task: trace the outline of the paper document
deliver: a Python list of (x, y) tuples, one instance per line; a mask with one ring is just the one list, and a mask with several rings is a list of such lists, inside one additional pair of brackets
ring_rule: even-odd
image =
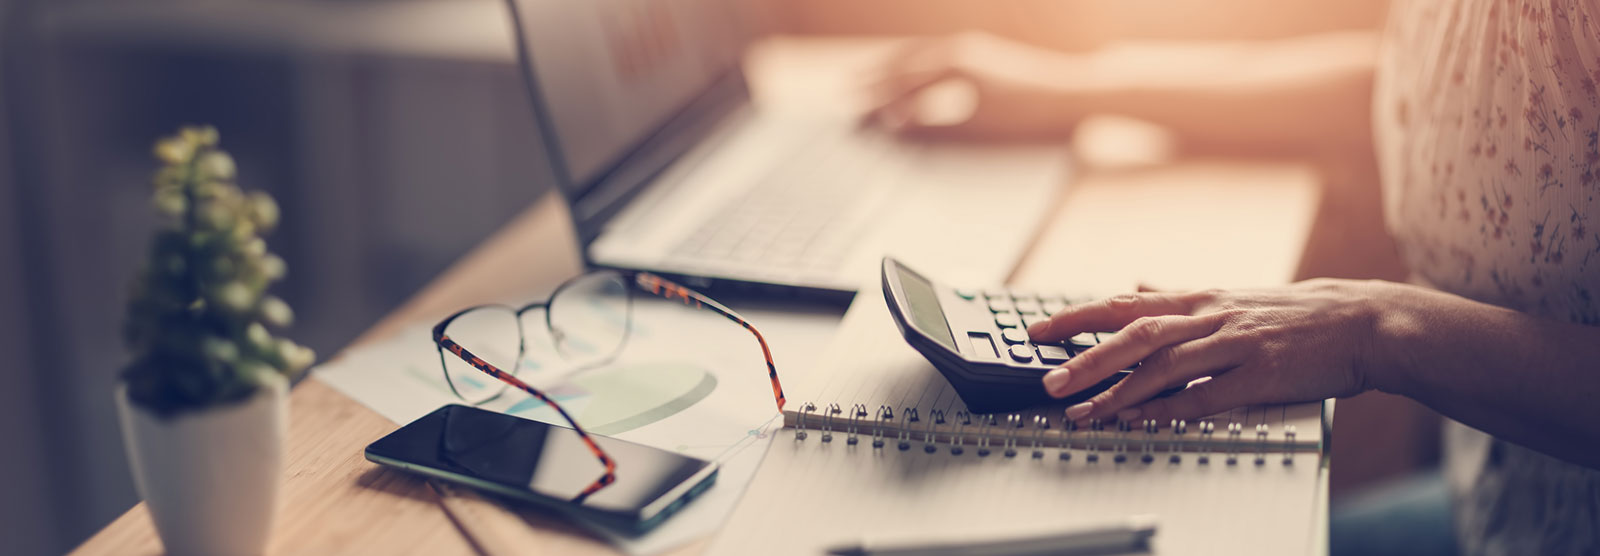
[[(716, 314), (661, 300), (642, 299), (635, 302), (632, 334), (619, 357), (605, 366), (572, 372), (539, 327), (529, 326), (526, 353), (516, 374), (532, 385), (547, 392), (589, 431), (719, 462), (722, 466), (716, 485), (654, 531), (641, 536), (630, 536), (600, 527), (593, 527), (631, 555), (655, 554), (701, 538), (717, 529), (725, 520), (759, 464), (770, 441), (769, 434), (781, 424), (758, 343), (749, 332)], [(385, 341), (348, 352), (315, 370), (319, 379), (401, 426), (444, 405), (460, 402), (446, 384), (429, 326), (418, 325)], [(739, 311), (762, 332), (771, 348), (781, 379), (796, 380), (812, 363), (839, 323), (836, 312)], [(564, 423), (551, 408), (520, 391), (512, 389), (480, 407), (545, 422)], [(452, 328), (451, 337), (472, 333)]]

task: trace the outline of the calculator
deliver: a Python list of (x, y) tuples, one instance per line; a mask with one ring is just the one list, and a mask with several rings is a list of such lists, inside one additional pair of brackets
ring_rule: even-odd
[(972, 413), (1001, 413), (1052, 403), (1077, 403), (1107, 389), (1129, 373), (1125, 369), (1098, 384), (1060, 400), (1050, 397), (1040, 381), (1045, 373), (1115, 333), (1081, 333), (1062, 343), (1033, 343), (1024, 329), (1081, 300), (1058, 295), (1000, 288), (978, 289), (952, 288), (929, 279), (888, 256), (882, 262), (883, 291), (890, 313), (906, 341), (947, 378)]

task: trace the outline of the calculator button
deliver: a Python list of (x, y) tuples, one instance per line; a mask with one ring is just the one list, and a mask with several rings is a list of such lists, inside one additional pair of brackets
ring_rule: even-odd
[(1036, 300), (1025, 298), (1015, 300), (1015, 305), (1016, 311), (1024, 315), (1039, 314), (1040, 310), (1039, 304)]
[(1023, 344), (1028, 342), (1028, 335), (1020, 328), (1008, 328), (1003, 331), (1002, 337), (1007, 344)]
[(968, 334), (972, 355), (980, 355), (992, 359), (999, 359), (1001, 356), (998, 349), (992, 339), (990, 334), (982, 332), (969, 332)]
[(1041, 304), (1041, 309), (1045, 315), (1054, 315), (1060, 312), (1066, 308), (1066, 304), (1058, 300), (1045, 299)]
[(1062, 346), (1050, 345), (1037, 345), (1038, 351), (1041, 362), (1048, 364), (1055, 364), (1065, 362), (1070, 356), (1068, 350)]
[(1068, 342), (1081, 348), (1087, 348), (1099, 344), (1095, 334), (1091, 332), (1082, 332), (1068, 339)]
[(978, 294), (976, 291), (968, 289), (956, 289), (955, 292), (960, 298), (967, 300), (974, 300)]
[(988, 306), (991, 311), (995, 313), (1004, 313), (1013, 311), (1013, 306), (1010, 300), (1005, 298), (994, 298), (988, 300)]
[(983, 294), (986, 299), (1009, 298), (1009, 293), (1004, 290), (998, 289), (985, 289)]
[(994, 320), (995, 324), (1002, 328), (1015, 328), (1020, 325), (1017, 315), (1010, 313), (1000, 313), (995, 315)]
[(1018, 301), (1027, 300), (1037, 300), (1038, 296), (1036, 293), (1028, 290), (1012, 290), (1011, 292), (1013, 299)]
[(1023, 328), (1030, 328), (1035, 324), (1048, 319), (1036, 314), (1034, 315), (1022, 315), (1020, 321)]
[(1009, 352), (1011, 357), (1016, 361), (1025, 363), (1033, 361), (1034, 357), (1033, 350), (1024, 345), (1011, 345)]

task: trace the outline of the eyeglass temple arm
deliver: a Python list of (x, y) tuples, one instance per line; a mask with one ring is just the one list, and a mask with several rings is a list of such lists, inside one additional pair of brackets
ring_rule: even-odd
[(438, 345), (449, 351), (473, 367), (503, 382), (522, 390), (556, 410), (572, 427), (596, 458), (603, 464), (605, 469), (603, 475), (571, 500), (580, 503), (586, 498), (614, 482), (616, 466), (615, 462), (569, 414), (565, 409), (538, 389), (532, 387), (516, 377), (507, 373), (488, 363), (464, 348), (439, 330), (435, 330), (435, 340)]
[(753, 334), (761, 347), (769, 373), (771, 385), (777, 406), (780, 411), (784, 408), (786, 400), (768, 344), (760, 332), (735, 312), (704, 295), (650, 273), (640, 272), (635, 274), (635, 284), (646, 292), (671, 300), (675, 299), (683, 301), (687, 305), (711, 310), (735, 322)]

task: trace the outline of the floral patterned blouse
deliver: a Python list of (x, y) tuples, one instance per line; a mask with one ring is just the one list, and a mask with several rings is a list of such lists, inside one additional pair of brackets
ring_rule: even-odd
[[(1392, 7), (1374, 96), (1374, 124), (1389, 227), (1414, 275), (1443, 291), (1549, 318), (1600, 326), (1600, 132), (1600, 0), (1401, 0)], [(1456, 525), (1461, 547), (1468, 554), (1600, 554), (1600, 471), (1573, 465), (1452, 422), (1446, 431), (1446, 470), (1456, 496)]]

